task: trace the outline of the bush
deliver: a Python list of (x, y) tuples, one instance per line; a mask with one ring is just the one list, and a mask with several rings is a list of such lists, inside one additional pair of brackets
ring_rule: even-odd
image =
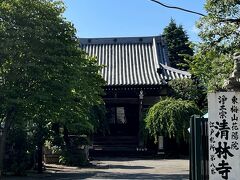
[(157, 141), (157, 137), (159, 136), (163, 136), (171, 138), (175, 137), (177, 141), (182, 140), (183, 140), (187, 141), (188, 133), (187, 128), (188, 130), (189, 126), (190, 117), (195, 114), (201, 114), (201, 112), (193, 101), (185, 100), (171, 98), (167, 98), (164, 100), (162, 100), (149, 109), (148, 113), (145, 119), (146, 124), (146, 128), (151, 136), (153, 136), (155, 140), (156, 143)]
[(34, 152), (32, 148), (31, 150), (31, 140), (28, 139), (27, 133), (23, 129), (18, 127), (19, 128), (15, 128), (11, 129), (8, 141), (7, 142), (7, 147), (6, 158), (4, 163), (5, 165), (5, 170), (13, 173), (16, 175), (25, 175), (26, 171), (27, 170), (32, 168), (34, 164), (34, 156), (33, 158)]

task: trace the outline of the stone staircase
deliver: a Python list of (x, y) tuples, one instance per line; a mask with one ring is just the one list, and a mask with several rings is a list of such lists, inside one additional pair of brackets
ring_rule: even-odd
[(138, 140), (137, 136), (103, 136), (101, 137), (94, 137), (93, 141), (93, 145), (90, 149), (90, 156), (103, 156), (120, 155), (118, 156), (125, 155), (133, 155), (137, 153), (138, 141)]

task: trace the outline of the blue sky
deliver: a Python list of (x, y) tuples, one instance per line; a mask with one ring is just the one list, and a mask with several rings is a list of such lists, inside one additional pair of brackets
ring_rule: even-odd
[[(66, 19), (72, 22), (77, 30), (78, 37), (126, 37), (159, 35), (163, 32), (163, 28), (169, 24), (171, 18), (175, 19), (176, 23), (183, 25), (184, 28), (192, 41), (198, 41), (197, 32), (195, 27), (195, 23), (199, 18), (200, 16), (172, 9), (165, 8), (149, 0), (63, 0), (66, 6), (66, 11), (64, 15)], [(204, 13), (204, 0), (161, 0), (162, 3), (187, 8), (199, 12)]]

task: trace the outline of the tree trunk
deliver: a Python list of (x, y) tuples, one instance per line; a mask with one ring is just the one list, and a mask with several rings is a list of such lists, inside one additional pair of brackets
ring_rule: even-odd
[(40, 140), (37, 145), (37, 165), (38, 163), (37, 169), (38, 173), (42, 173), (43, 171), (43, 149), (42, 151), (43, 147), (43, 142), (44, 141)]
[(39, 120), (37, 123), (38, 130), (37, 131), (37, 143), (36, 141), (37, 145), (37, 169), (38, 173), (42, 173), (43, 171), (43, 153), (44, 137), (45, 137), (44, 128), (43, 123), (44, 125), (43, 121)]
[(3, 173), (4, 163), (3, 164), (4, 160), (5, 152), (6, 141), (9, 130), (13, 122), (14, 117), (16, 109), (14, 108), (16, 107), (10, 107), (8, 111), (6, 116), (5, 123), (5, 124), (2, 131), (2, 135), (0, 139), (0, 177), (1, 177)]
[(68, 137), (69, 133), (68, 130), (66, 126), (64, 126), (64, 129), (63, 134), (64, 134), (63, 138), (65, 142), (67, 150), (71, 149), (70, 148), (70, 144), (69, 135)]
[(2, 176), (3, 172), (3, 164), (5, 152), (6, 137), (6, 132), (7, 131), (3, 130), (2, 135), (0, 139), (0, 178)]
[(68, 130), (66, 126), (64, 126), (63, 137), (65, 143), (65, 147), (62, 148), (66, 148), (66, 152), (65, 156), (66, 156), (68, 160), (67, 164), (71, 164), (72, 163), (72, 159), (69, 155), (71, 154), (71, 149), (72, 151), (71, 147), (70, 138), (69, 139), (69, 134)]

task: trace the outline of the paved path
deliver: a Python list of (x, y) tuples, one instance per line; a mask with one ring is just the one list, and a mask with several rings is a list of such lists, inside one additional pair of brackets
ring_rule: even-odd
[(82, 179), (89, 180), (98, 179), (96, 180), (105, 179), (139, 179), (143, 180), (147, 179), (170, 180), (184, 180), (188, 179), (189, 175), (189, 169), (188, 171), (189, 161), (187, 160), (144, 160), (121, 158), (114, 159), (106, 159), (96, 160), (92, 161), (93, 165), (92, 167), (86, 168), (69, 167), (56, 165), (48, 165), (47, 169), (48, 169), (47, 173), (40, 175), (34, 175), (27, 177), (19, 178), (9, 177), (4, 179), (9, 180), (38, 180), (42, 179), (47, 180), (78, 180)]

